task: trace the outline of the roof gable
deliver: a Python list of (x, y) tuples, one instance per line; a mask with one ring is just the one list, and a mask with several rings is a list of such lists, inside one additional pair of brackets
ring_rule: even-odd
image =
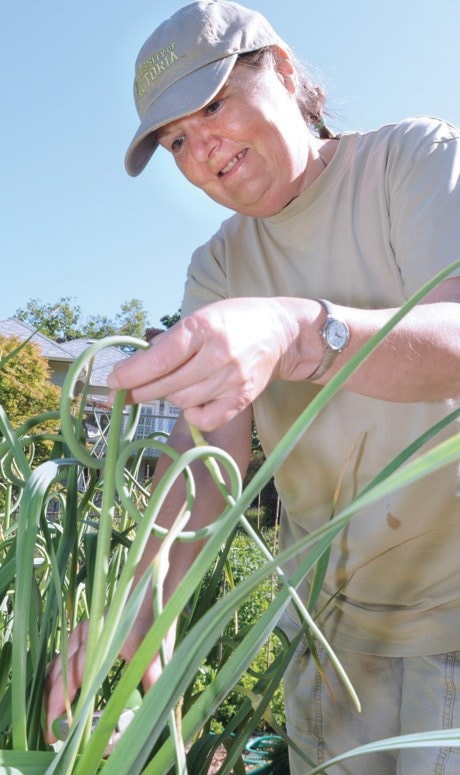
[(38, 345), (41, 354), (49, 360), (59, 360), (71, 363), (74, 359), (68, 351), (61, 345), (55, 342), (46, 336), (36, 331), (29, 325), (13, 317), (0, 321), (0, 335), (7, 337), (15, 337), (21, 341), (25, 341), (30, 338), (31, 341)]

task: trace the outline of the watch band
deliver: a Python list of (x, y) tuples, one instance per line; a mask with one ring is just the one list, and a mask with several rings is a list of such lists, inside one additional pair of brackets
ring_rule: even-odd
[[(318, 366), (314, 371), (307, 379), (309, 381), (315, 381), (322, 377), (330, 368), (338, 354), (341, 353), (348, 343), (349, 335), (348, 326), (343, 321), (339, 321), (333, 316), (331, 303), (324, 299), (316, 299), (324, 308), (326, 312), (326, 320), (324, 325), (320, 330), (320, 334), (324, 340), (326, 345), (323, 356)], [(345, 340), (342, 347), (331, 347), (327, 338), (327, 329), (331, 322), (338, 323), (342, 326), (345, 334)]]

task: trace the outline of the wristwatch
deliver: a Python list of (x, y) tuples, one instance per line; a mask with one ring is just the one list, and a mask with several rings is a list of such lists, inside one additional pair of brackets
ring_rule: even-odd
[(350, 335), (348, 326), (345, 322), (334, 317), (330, 302), (324, 299), (316, 300), (325, 308), (327, 316), (324, 326), (320, 330), (320, 334), (326, 345), (322, 360), (313, 373), (308, 377), (308, 381), (315, 381), (324, 375), (331, 366), (338, 354), (342, 352), (349, 342)]

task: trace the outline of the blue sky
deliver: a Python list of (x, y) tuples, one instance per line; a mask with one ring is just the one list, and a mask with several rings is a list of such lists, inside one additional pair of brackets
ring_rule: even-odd
[[(83, 316), (98, 314), (114, 317), (123, 302), (133, 298), (141, 299), (154, 326), (163, 314), (172, 314), (180, 304), (186, 268), (193, 249), (207, 239), (229, 213), (181, 180), (170, 157), (160, 151), (139, 178), (131, 179), (124, 170), (124, 152), (138, 126), (132, 95), (133, 64), (140, 46), (158, 24), (185, 3), (177, 0), (6, 0), (0, 6), (1, 47), (0, 62), (2, 205), (0, 209), (0, 255), (1, 267), (0, 320), (8, 317), (34, 297), (47, 304), (67, 295), (82, 308)], [(329, 94), (328, 107), (335, 117), (332, 126), (337, 131), (367, 130), (414, 114), (438, 115), (460, 126), (459, 74), (460, 5), (457, 0), (409, 1), (329, 0), (326, 4), (303, 0), (252, 0), (251, 6), (263, 12), (298, 56), (308, 63)]]

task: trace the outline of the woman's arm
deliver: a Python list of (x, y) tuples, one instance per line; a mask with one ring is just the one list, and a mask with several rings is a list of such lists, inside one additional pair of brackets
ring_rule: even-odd
[[(250, 406), (246, 411), (238, 415), (233, 422), (208, 435), (207, 440), (211, 445), (227, 450), (239, 467), (244, 477), (249, 461), (251, 446), (251, 432), (252, 412)], [(196, 530), (209, 524), (222, 512), (225, 504), (204, 464), (198, 462), (192, 466), (196, 484), (197, 496), (187, 529)], [(53, 721), (65, 711), (62, 665), (59, 655), (49, 667), (46, 681), (45, 702), (47, 720), (46, 739), (50, 744), (56, 740), (51, 727)], [(71, 702), (82, 682), (89, 622), (85, 620), (79, 623), (69, 637), (68, 689)], [(170, 568), (165, 583), (165, 601), (169, 598), (199, 552), (202, 543), (194, 542), (175, 542), (170, 553)], [(133, 657), (153, 622), (153, 606), (151, 590), (149, 590), (128, 638), (123, 645), (120, 656), (128, 661)], [(158, 522), (164, 527), (170, 527), (180, 511), (185, 500), (185, 491), (182, 476), (175, 483), (167, 497)], [(171, 434), (169, 443), (180, 453), (192, 447), (193, 443), (186, 421), (180, 416)], [(134, 586), (157, 553), (162, 541), (151, 536), (137, 569)], [(145, 691), (153, 685), (161, 673), (161, 659), (155, 654), (143, 677), (143, 684)], [(158, 459), (152, 486), (153, 491), (172, 461), (165, 454)], [(166, 648), (171, 654), (174, 646), (175, 624), (170, 630), (166, 639)]]
[[(361, 366), (351, 376), (345, 385), (345, 389), (375, 398), (388, 401), (408, 403), (441, 399), (460, 395), (460, 276), (443, 282), (405, 316)], [(348, 324), (350, 331), (350, 342), (346, 349), (338, 356), (330, 369), (318, 383), (324, 384), (376, 333), (384, 326), (397, 309), (365, 310), (355, 309), (334, 305), (334, 313)], [(302, 346), (308, 350), (308, 342)]]
[[(277, 297), (231, 299), (211, 304), (184, 318), (172, 328), (154, 339), (149, 350), (140, 352), (116, 366), (108, 382), (112, 389), (124, 388), (130, 391), (131, 400), (142, 403), (162, 396), (181, 407), (188, 421), (206, 431), (227, 423), (255, 399), (272, 379), (304, 381), (315, 371), (323, 356), (324, 344), (319, 332), (326, 316), (322, 305), (311, 299)], [(346, 389), (382, 400), (402, 402), (429, 401), (458, 395), (460, 391), (460, 277), (445, 281), (399, 323), (376, 350), (346, 383)], [(394, 309), (359, 309), (337, 306), (336, 310), (350, 327), (350, 343), (319, 382), (324, 385), (354, 353), (392, 317)]]

